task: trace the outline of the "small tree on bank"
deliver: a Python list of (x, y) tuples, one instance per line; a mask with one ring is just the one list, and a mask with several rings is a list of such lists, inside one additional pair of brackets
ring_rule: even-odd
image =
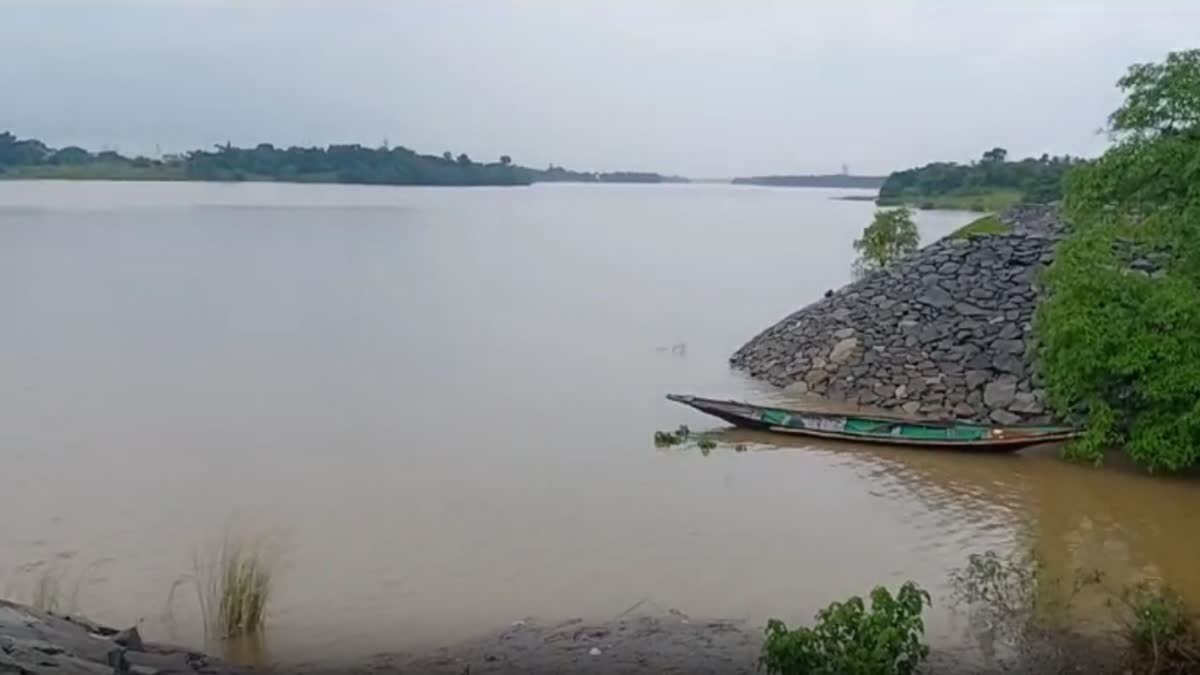
[(855, 263), (856, 275), (861, 276), (872, 271), (885, 268), (902, 257), (916, 251), (919, 243), (919, 233), (911, 212), (906, 206), (894, 209), (877, 211), (871, 224), (865, 228), (860, 239), (854, 241), (853, 246), (859, 257)]

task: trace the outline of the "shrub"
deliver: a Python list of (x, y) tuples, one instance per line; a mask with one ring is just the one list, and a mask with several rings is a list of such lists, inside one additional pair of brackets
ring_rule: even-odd
[(861, 598), (855, 595), (843, 602), (835, 602), (819, 612), (814, 626), (789, 629), (781, 620), (773, 619), (768, 622), (760, 665), (770, 675), (910, 675), (927, 656), (930, 648), (921, 641), (924, 633), (923, 608), (930, 604), (930, 595), (912, 582), (905, 582), (894, 597), (886, 588), (878, 587), (871, 592), (871, 609), (866, 609)]
[(910, 210), (905, 207), (877, 211), (871, 224), (865, 228), (860, 239), (854, 240), (853, 247), (860, 257), (854, 266), (859, 274), (886, 267), (898, 259), (916, 250), (919, 243), (919, 233)]
[(1107, 446), (1122, 446), (1137, 463), (1152, 470), (1182, 471), (1200, 464), (1200, 246), (1200, 142), (1200, 99), (1194, 95), (1200, 79), (1200, 50), (1171, 53), (1163, 64), (1137, 64), (1117, 83), (1127, 94), (1125, 103), (1110, 116), (1110, 128), (1117, 142), (1096, 161), (1076, 168), (1067, 177), (1064, 211), (1073, 228), (1043, 280), (1049, 295), (1039, 308), (1035, 324), (1049, 402), (1061, 416), (1087, 421), (1088, 435), (1067, 448), (1069, 456), (1099, 463)]
[(1168, 589), (1149, 583), (1141, 583), (1124, 588), (1119, 598), (1128, 615), (1123, 621), (1125, 637), (1130, 647), (1132, 660), (1147, 673), (1194, 673), (1200, 666), (1200, 642), (1194, 622), (1180, 596)]

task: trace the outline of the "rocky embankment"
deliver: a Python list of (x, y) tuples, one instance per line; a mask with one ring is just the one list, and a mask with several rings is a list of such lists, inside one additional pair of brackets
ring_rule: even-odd
[(730, 364), (754, 376), (797, 392), (855, 405), (897, 410), (907, 415), (1007, 423), (1048, 421), (1039, 380), (1030, 367), (1031, 324), (1037, 301), (1036, 279), (1042, 267), (1050, 261), (1062, 228), (1052, 207), (1019, 207), (999, 216), (1010, 229), (1009, 233), (939, 240), (887, 269), (861, 279), (796, 312), (754, 338), (734, 354)]
[(239, 675), (245, 672), (200, 653), (182, 648), (143, 642), (136, 627), (122, 631), (99, 625), (80, 617), (64, 617), (0, 599), (0, 673), (17, 673), (23, 675), (92, 675), (122, 673), (142, 675), (164, 675), (168, 673), (204, 673), (212, 675)]

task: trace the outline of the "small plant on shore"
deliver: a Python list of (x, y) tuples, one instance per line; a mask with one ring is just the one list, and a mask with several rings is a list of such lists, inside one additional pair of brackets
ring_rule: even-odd
[(264, 625), (273, 587), (273, 561), (262, 539), (246, 539), (226, 532), (224, 538), (203, 557), (198, 552), (194, 559), (195, 573), (194, 579), (206, 633), (209, 637), (228, 638), (258, 633)]
[(872, 591), (870, 609), (866, 608), (861, 597), (853, 596), (843, 602), (834, 602), (817, 614), (815, 626), (790, 629), (779, 619), (770, 619), (766, 629), (766, 638), (758, 665), (770, 675), (911, 675), (928, 655), (929, 647), (922, 640), (924, 634), (923, 609), (930, 604), (930, 595), (912, 582), (905, 582), (894, 597), (886, 588), (878, 587)]
[(854, 266), (856, 276), (862, 276), (872, 271), (885, 268), (902, 257), (917, 250), (919, 242), (919, 232), (913, 219), (911, 210), (906, 207), (897, 208), (877, 211), (871, 224), (864, 229), (861, 238), (854, 241), (853, 246), (859, 256)]
[(1047, 574), (1034, 555), (1003, 558), (991, 551), (969, 557), (967, 565), (950, 576), (957, 603), (965, 603), (985, 655), (994, 660), (996, 639), (1027, 661), (1043, 663), (1047, 672), (1075, 672), (1079, 646), (1089, 644), (1073, 632), (1071, 615), (1080, 592), (1090, 588), (1098, 590), (1112, 612), (1113, 644), (1125, 644), (1125, 651), (1110, 654), (1117, 672), (1153, 675), (1200, 672), (1200, 631), (1179, 595), (1162, 586), (1146, 582), (1120, 587), (1110, 586), (1098, 570), (1075, 570), (1072, 586), (1065, 589), (1058, 578)]
[(1200, 670), (1200, 637), (1196, 624), (1179, 595), (1168, 589), (1149, 583), (1143, 582), (1123, 589), (1115, 604), (1123, 610), (1120, 620), (1124, 636), (1130, 647), (1132, 661), (1139, 671), (1155, 675), (1162, 673), (1194, 673)]
[(994, 658), (997, 644), (1022, 652), (1028, 652), (1031, 646), (1044, 650), (1040, 658), (1062, 662), (1065, 656), (1056, 646), (1062, 641), (1057, 640), (1067, 624), (1067, 614), (1077, 594), (1102, 580), (1098, 572), (1077, 572), (1069, 593), (1063, 589), (1060, 579), (1047, 573), (1036, 554), (1020, 555), (1004, 558), (991, 551), (981, 554), (970, 554), (966, 567), (953, 571), (950, 579), (956, 605), (965, 606), (976, 636), (984, 653)]

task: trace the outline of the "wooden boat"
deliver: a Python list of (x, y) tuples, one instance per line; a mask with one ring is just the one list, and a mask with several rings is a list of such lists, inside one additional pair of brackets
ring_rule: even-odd
[(770, 407), (735, 401), (723, 401), (687, 395), (669, 394), (667, 398), (719, 418), (742, 428), (855, 442), (933, 448), (999, 452), (1009, 452), (1033, 445), (1065, 441), (1079, 436), (1082, 432), (1071, 427), (1022, 425), (994, 426), (953, 421), (915, 420), (882, 416), (858, 416)]

